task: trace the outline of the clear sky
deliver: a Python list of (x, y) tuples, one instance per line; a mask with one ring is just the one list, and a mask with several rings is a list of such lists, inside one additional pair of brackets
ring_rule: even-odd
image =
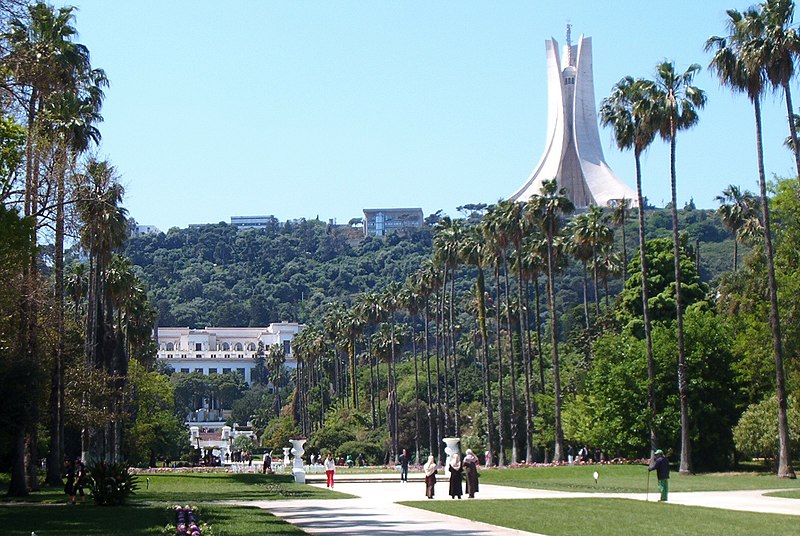
[[(125, 206), (139, 223), (156, 225), (162, 230), (194, 223), (229, 222), (232, 215), (274, 215), (281, 220), (305, 217), (346, 223), (365, 208), (421, 206), (426, 215), (439, 210), (457, 217), (456, 206), (508, 198), (528, 178), (542, 153), (546, 132), (545, 40), (553, 36), (563, 45), (567, 20), (573, 25), (573, 42), (581, 33), (593, 38), (595, 97), (601, 101), (622, 76), (652, 77), (656, 63), (672, 59), (681, 71), (694, 62), (704, 67), (695, 84), (707, 91), (708, 103), (696, 128), (677, 136), (678, 205), (693, 198), (699, 208), (717, 207), (714, 197), (730, 183), (757, 192), (757, 175), (753, 111), (746, 97), (730, 95), (706, 69), (710, 56), (702, 50), (708, 36), (725, 34), (726, 8), (744, 9), (756, 0), (595, 1), (446, 1), (374, 0), (346, 1), (74, 0), (79, 41), (90, 48), (93, 65), (105, 69), (111, 82), (103, 110), (101, 155), (114, 163), (126, 188)], [(782, 95), (774, 94), (763, 103), (766, 173), (787, 176), (793, 173), (793, 157), (781, 144), (788, 132)], [(657, 140), (643, 159), (643, 193), (659, 206), (669, 200), (668, 145)], [(635, 187), (633, 155), (617, 151), (608, 128), (599, 131), (607, 162), (624, 181)]]

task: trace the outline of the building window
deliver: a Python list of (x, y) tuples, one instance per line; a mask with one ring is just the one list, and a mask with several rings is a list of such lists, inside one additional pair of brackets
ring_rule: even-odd
[(218, 371), (217, 368), (209, 368), (209, 375), (212, 374), (217, 374)]
[(172, 354), (168, 354), (167, 357), (168, 359), (172, 359), (173, 357), (173, 355)]
[(245, 368), (237, 368), (237, 372), (241, 375), (243, 379), (245, 378), (246, 370)]
[(211, 358), (214, 359), (216, 359), (216, 354), (211, 354)]
[(291, 341), (289, 340), (284, 340), (283, 343), (283, 348), (284, 354), (289, 355), (291, 352)]
[(202, 351), (202, 343), (195, 343), (195, 351)]
[(185, 358), (188, 356), (185, 354), (181, 354), (181, 358)]
[(182, 373), (186, 373), (187, 375), (190, 371), (190, 369), (188, 368), (181, 368), (180, 371)]
[(202, 374), (203, 374), (203, 369), (201, 368), (195, 368), (194, 371), (195, 372)]
[(166, 350), (169, 351), (174, 351), (174, 344), (171, 342), (170, 342), (166, 344)]
[(196, 358), (198, 358), (198, 359), (203, 357), (202, 354), (196, 354)]
[(228, 374), (232, 371), (231, 370), (230, 368), (223, 368), (222, 371), (223, 369), (223, 374)]
[(230, 346), (229, 343), (226, 342), (222, 344), (222, 350), (224, 351), (228, 351), (230, 350)]
[(243, 354), (239, 354), (238, 357), (239, 358), (241, 359), (245, 357), (244, 356)]
[(234, 347), (234, 351), (243, 351), (243, 347), (242, 343), (236, 343)]
[(252, 342), (247, 345), (247, 350), (250, 351), (255, 351), (256, 349), (256, 345)]
[(225, 354), (224, 357), (225, 358), (227, 359), (230, 358), (230, 354)]

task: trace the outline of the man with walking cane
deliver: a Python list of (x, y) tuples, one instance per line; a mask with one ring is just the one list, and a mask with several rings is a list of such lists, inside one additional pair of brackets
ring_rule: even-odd
[(669, 482), (669, 463), (662, 450), (659, 449), (655, 451), (655, 459), (652, 465), (649, 466), (648, 471), (648, 493), (649, 491), (649, 472), (655, 470), (657, 474), (658, 482), (658, 488), (660, 492), (660, 502), (666, 502), (668, 498)]

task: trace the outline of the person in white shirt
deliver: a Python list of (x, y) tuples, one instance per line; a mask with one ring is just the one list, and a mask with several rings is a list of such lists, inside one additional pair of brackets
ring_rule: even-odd
[(331, 453), (329, 453), (324, 463), (327, 480), (327, 487), (332, 488), (334, 487), (335, 462), (333, 458)]

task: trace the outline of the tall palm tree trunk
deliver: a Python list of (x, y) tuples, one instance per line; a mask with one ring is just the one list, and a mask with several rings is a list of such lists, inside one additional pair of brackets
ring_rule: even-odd
[(516, 264), (517, 280), (517, 297), (520, 347), (522, 356), (524, 373), (525, 393), (525, 406), (526, 424), (525, 428), (526, 448), (526, 453), (525, 457), (526, 463), (533, 463), (533, 437), (532, 433), (533, 417), (533, 413), (531, 395), (531, 361), (528, 344), (528, 325), (526, 318), (527, 303), (523, 296), (527, 293), (524, 292), (525, 282), (522, 267), (522, 252), (521, 241), (518, 241), (516, 250), (517, 252)]
[(487, 450), (488, 454), (484, 464), (491, 466), (494, 453), (493, 440), (494, 420), (492, 402), (491, 389), (490, 358), (489, 354), (488, 333), (486, 322), (485, 283), (483, 269), (479, 261), (477, 268), (478, 272), (476, 287), (476, 296), (478, 307), (478, 321), (481, 339), (481, 351), (483, 358), (484, 404), (486, 409)]
[(498, 381), (498, 465), (502, 467), (505, 466), (504, 450), (505, 428), (504, 397), (504, 382), (501, 327), (501, 319), (500, 299), (501, 293), (500, 288), (501, 282), (499, 272), (499, 263), (495, 263), (495, 325), (496, 335), (495, 340), (497, 355)]
[(548, 264), (548, 295), (551, 324), (551, 336), (554, 383), (554, 406), (555, 444), (553, 460), (557, 462), (561, 461), (563, 457), (563, 432), (561, 418), (561, 395), (560, 372), (558, 348), (558, 332), (554, 283), (555, 285), (555, 270), (553, 238), (555, 233), (552, 222), (550, 223), (547, 234)]
[(642, 192), (640, 154), (637, 150), (635, 154), (636, 182), (637, 187), (639, 240), (640, 248), (640, 269), (642, 281), (642, 301), (645, 336), (648, 383), (647, 387), (649, 416), (648, 423), (650, 434), (650, 457), (658, 448), (656, 429), (656, 420), (657, 412), (655, 386), (655, 362), (652, 345), (652, 338), (649, 308), (649, 287), (646, 250), (644, 200)]
[(680, 258), (680, 243), (678, 226), (675, 159), (676, 149), (675, 128), (673, 123), (670, 144), (671, 197), (672, 231), (675, 279), (676, 289), (676, 307), (678, 350), (678, 383), (680, 406), (681, 438), (681, 452), (679, 470), (679, 474), (690, 474), (692, 471), (689, 410), (688, 405), (688, 375), (685, 352)]
[(763, 157), (762, 129), (760, 103), (759, 99), (753, 99), (754, 104), (756, 125), (759, 183), (761, 201), (762, 215), (764, 226), (765, 252), (767, 262), (770, 299), (770, 323), (773, 339), (773, 346), (775, 357), (776, 379), (776, 391), (778, 402), (778, 424), (779, 446), (778, 478), (797, 478), (792, 466), (789, 446), (790, 442), (787, 409), (787, 402), (781, 333), (778, 305), (778, 288), (775, 274), (774, 261), (774, 252), (772, 240)]
[(449, 327), (452, 361), (454, 389), (454, 428), (456, 437), (460, 437), (461, 432), (460, 425), (460, 403), (459, 380), (459, 371), (458, 358), (456, 348), (456, 340), (454, 315), (455, 287), (456, 272), (454, 268), (451, 277), (451, 284), (449, 310)]
[(510, 393), (510, 408), (511, 412), (510, 417), (511, 441), (512, 453), (512, 463), (516, 463), (519, 461), (518, 446), (518, 414), (516, 384), (516, 368), (515, 355), (516, 349), (513, 336), (514, 329), (513, 329), (511, 313), (510, 284), (509, 272), (505, 256), (503, 256), (504, 270), (504, 291), (506, 324), (508, 333), (509, 351)]

